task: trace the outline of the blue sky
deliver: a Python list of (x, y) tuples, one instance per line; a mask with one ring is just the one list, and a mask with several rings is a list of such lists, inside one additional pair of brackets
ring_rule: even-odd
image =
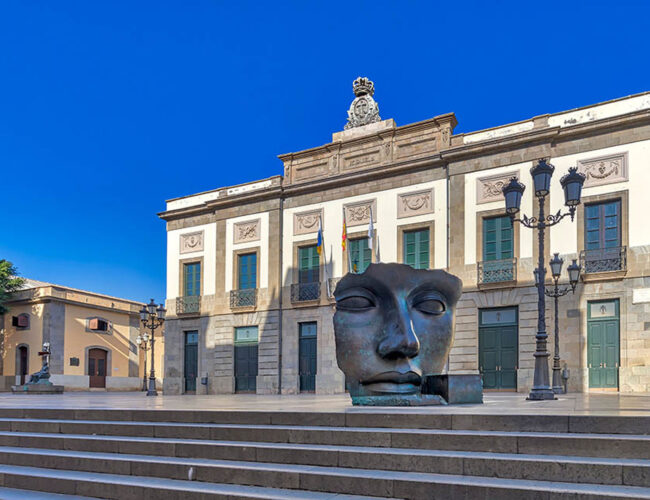
[(456, 132), (467, 132), (650, 90), (649, 42), (647, 30), (650, 2), (338, 2), (96, 1), (31, 1), (0, 3), (0, 257), (13, 261), (24, 276), (136, 300), (165, 297), (165, 224), (157, 217), (166, 199), (280, 174), (283, 168), (276, 155), (324, 144), (343, 127), (352, 97), (351, 83), (359, 74), (373, 79), (382, 118), (394, 118), (399, 125), (454, 111), (459, 122)]

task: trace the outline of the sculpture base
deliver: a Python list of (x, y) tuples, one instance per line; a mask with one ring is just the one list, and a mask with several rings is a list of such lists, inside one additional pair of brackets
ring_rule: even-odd
[(432, 394), (441, 396), (450, 404), (479, 404), (483, 403), (482, 381), (480, 374), (446, 374), (442, 375), (431, 375), (424, 378), (422, 390), (423, 394)]
[(355, 406), (423, 406), (446, 405), (447, 403), (443, 398), (437, 395), (423, 394), (388, 394), (386, 395), (374, 395), (352, 396), (352, 404)]
[(50, 384), (36, 383), (34, 384), (27, 384), (15, 386), (15, 385), (11, 387), (12, 393), (17, 394), (62, 394), (64, 391), (64, 386)]

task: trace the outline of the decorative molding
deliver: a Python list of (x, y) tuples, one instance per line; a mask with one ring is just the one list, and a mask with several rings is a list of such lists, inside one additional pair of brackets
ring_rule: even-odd
[(514, 171), (509, 173), (485, 177), (478, 178), (476, 182), (477, 191), (476, 198), (476, 203), (480, 204), (503, 200), (503, 195), (502, 190), (503, 186), (507, 184), (512, 177), (520, 177), (520, 171)]
[(434, 193), (433, 189), (428, 189), (426, 190), (402, 194), (398, 195), (398, 204), (397, 217), (402, 218), (426, 214), (430, 214), (434, 212)]
[(586, 175), (584, 187), (588, 187), (619, 182), (623, 182), (628, 180), (628, 152), (618, 154), (578, 161), (578, 171)]
[(235, 223), (233, 226), (233, 243), (235, 244), (247, 242), (252, 242), (260, 240), (261, 224), (261, 220), (259, 219), (248, 221)]
[(319, 219), (322, 220), (323, 213), (322, 209), (299, 213), (294, 213), (293, 228), (294, 229), (293, 234), (297, 235), (315, 233), (318, 231), (318, 223)]
[(180, 237), (180, 254), (203, 251), (204, 247), (204, 235), (203, 231), (181, 234)]
[(373, 222), (377, 222), (377, 204), (376, 199), (357, 202), (344, 205), (344, 210), (346, 223), (347, 227), (351, 227), (369, 223), (372, 210)]

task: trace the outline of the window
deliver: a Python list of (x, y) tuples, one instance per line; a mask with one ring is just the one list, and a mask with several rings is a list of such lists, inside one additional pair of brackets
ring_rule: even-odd
[(371, 263), (372, 257), (371, 258), (372, 252), (368, 245), (368, 238), (361, 238), (357, 239), (353, 239), (349, 241), (349, 251), (348, 258), (350, 259), (349, 268), (355, 273), (363, 273)]
[(621, 219), (620, 221), (621, 205), (620, 200), (616, 200), (608, 202), (588, 205), (585, 208), (585, 250), (592, 250), (616, 248), (621, 247)]
[(12, 317), (12, 326), (18, 328), (22, 329), (26, 329), (29, 328), (29, 315), (25, 313)]
[(418, 230), (405, 232), (403, 236), (404, 240), (403, 243), (404, 263), (413, 267), (416, 269), (429, 269), (429, 237), (430, 239), (429, 229)]
[(195, 262), (193, 263), (188, 263), (184, 264), (183, 269), (184, 272), (183, 283), (184, 296), (200, 296), (201, 270), (201, 266), (200, 262)]
[(110, 324), (107, 320), (100, 318), (90, 318), (88, 321), (88, 329), (92, 331), (99, 332), (108, 332), (110, 328)]
[(298, 257), (299, 263), (299, 283), (312, 283), (319, 282), (319, 271), (320, 257), (317, 251), (316, 245), (299, 247), (299, 253)]
[(253, 289), (257, 288), (257, 254), (254, 253), (239, 255), (238, 258), (238, 289), (241, 290)]
[(503, 217), (495, 217), (483, 219), (483, 261), (489, 261), (511, 259), (513, 258), (513, 229), (512, 222), (509, 216)]
[(258, 326), (248, 326), (244, 327), (235, 327), (235, 343), (249, 343), (258, 341)]

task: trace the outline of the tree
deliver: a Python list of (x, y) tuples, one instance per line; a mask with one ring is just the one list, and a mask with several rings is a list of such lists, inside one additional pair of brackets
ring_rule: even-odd
[(9, 299), (11, 294), (19, 289), (24, 285), (25, 281), (24, 279), (18, 276), (17, 270), (12, 263), (4, 259), (0, 259), (0, 314), (5, 314), (9, 309), (5, 304)]

